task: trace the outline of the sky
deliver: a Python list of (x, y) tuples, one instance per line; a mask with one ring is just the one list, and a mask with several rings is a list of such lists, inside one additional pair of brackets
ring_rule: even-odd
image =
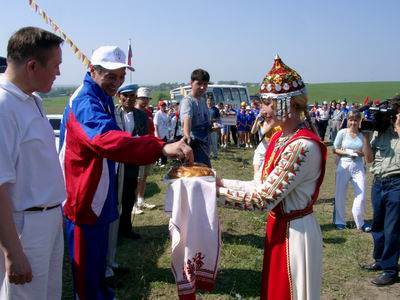
[[(126, 0), (36, 0), (37, 4), (50, 16), (86, 55), (90, 57), (93, 50), (102, 45), (117, 45), (127, 52), (129, 38), (133, 42), (133, 65), (136, 70), (132, 75), (133, 82), (143, 85), (158, 84), (165, 82), (189, 82), (191, 71), (197, 68), (207, 69), (213, 82), (232, 80), (260, 83), (271, 67), (277, 52), (285, 63), (297, 71), (307, 83), (383, 81), (400, 81), (400, 25), (398, 15), (400, 8), (400, 0), (300, 0), (209, 0), (195, 1), (173, 0), (148, 0), (144, 1)], [(0, 0), (0, 55), (5, 56), (9, 37), (18, 29), (25, 26), (37, 26), (51, 31), (51, 27), (28, 5), (28, 0)], [(61, 73), (54, 84), (80, 84), (86, 71), (84, 66), (78, 61), (68, 45), (64, 43)]]

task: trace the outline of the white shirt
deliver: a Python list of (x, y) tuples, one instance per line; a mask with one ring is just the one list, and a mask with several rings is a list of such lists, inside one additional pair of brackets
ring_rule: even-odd
[(132, 133), (134, 129), (135, 124), (134, 122), (133, 111), (127, 112), (123, 110), (124, 122), (125, 129), (123, 129), (127, 132)]
[[(171, 120), (170, 129), (170, 138), (174, 138), (176, 123), (177, 122), (179, 122), (179, 119), (174, 115)], [(176, 136), (181, 136), (182, 134), (182, 132), (180, 124), (178, 123), (176, 134)]]
[(319, 115), (319, 120), (329, 120), (329, 112), (328, 108), (327, 110), (325, 110), (321, 108), (318, 109)]
[(7, 81), (4, 76), (0, 76), (0, 185), (5, 185), (11, 198), (14, 211), (22, 211), (31, 207), (42, 207), (60, 204), (66, 197), (64, 179), (55, 146), (55, 137), (51, 126), (43, 110), (42, 101), (39, 96), (26, 94), (12, 83)]
[(154, 120), (154, 124), (157, 125), (157, 131), (159, 138), (164, 139), (166, 136), (168, 139), (168, 117), (166, 113), (160, 110), (158, 110), (155, 115)]

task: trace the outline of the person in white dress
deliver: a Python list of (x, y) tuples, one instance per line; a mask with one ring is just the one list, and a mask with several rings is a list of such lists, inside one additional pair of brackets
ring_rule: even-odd
[(261, 210), (269, 212), (267, 223), (261, 291), (261, 299), (319, 299), (322, 276), (322, 237), (319, 224), (313, 213), (313, 205), (317, 199), (320, 186), (324, 177), (326, 157), (326, 148), (321, 142), (312, 125), (307, 110), (307, 98), (305, 92), (305, 86), (300, 76), (282, 62), (277, 56), (273, 66), (261, 85), (261, 95), (263, 99), (263, 109), (273, 118), (275, 123), (283, 129), (272, 136), (266, 155), (260, 183), (256, 181), (242, 181), (216, 178), (220, 203), (227, 207), (250, 210)]

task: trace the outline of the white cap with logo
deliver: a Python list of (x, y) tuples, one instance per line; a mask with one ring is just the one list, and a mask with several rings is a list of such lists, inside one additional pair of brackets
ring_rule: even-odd
[(125, 54), (119, 47), (115, 46), (101, 46), (94, 51), (91, 58), (91, 65), (99, 65), (104, 68), (109, 70), (113, 70), (121, 68), (127, 68), (132, 71), (134, 71), (134, 68), (130, 66), (126, 63), (126, 58)]

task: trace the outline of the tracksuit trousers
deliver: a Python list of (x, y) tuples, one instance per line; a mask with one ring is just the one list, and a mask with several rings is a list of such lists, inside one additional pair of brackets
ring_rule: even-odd
[(362, 160), (358, 159), (350, 161), (345, 160), (341, 158), (338, 163), (336, 173), (336, 183), (335, 200), (333, 216), (333, 223), (337, 225), (346, 225), (345, 210), (346, 212), (346, 198), (348, 183), (351, 182), (354, 190), (354, 199), (352, 209), (353, 217), (357, 228), (360, 229), (364, 224), (364, 215), (366, 198), (365, 195), (366, 188), (365, 167)]
[(74, 300), (114, 300), (114, 292), (108, 287), (105, 276), (109, 228), (109, 224), (88, 225), (84, 224), (81, 225), (75, 224), (70, 220), (65, 218), (65, 226), (66, 236), (68, 243), (68, 251), (72, 272), (74, 292)]

